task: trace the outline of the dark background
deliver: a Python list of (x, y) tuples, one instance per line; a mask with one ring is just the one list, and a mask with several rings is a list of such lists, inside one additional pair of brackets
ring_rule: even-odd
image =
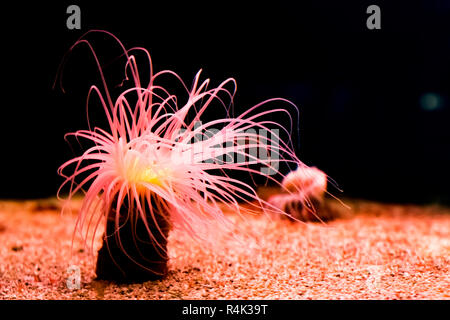
[[(72, 1), (2, 4), (2, 89), (1, 137), (2, 141), (0, 198), (46, 197), (54, 195), (62, 180), (56, 173), (58, 166), (74, 155), (63, 138), (65, 133), (86, 128), (85, 102), (89, 85), (100, 84), (89, 50), (79, 48), (72, 53), (64, 73), (65, 94), (58, 88), (52, 89), (58, 66), (64, 55), (77, 38), (90, 29), (106, 29), (120, 38), (126, 47), (141, 46), (150, 50), (156, 71), (167, 69), (175, 70), (189, 85), (199, 69), (216, 84), (229, 77), (237, 79), (238, 87), (235, 103), (238, 111), (271, 97), (282, 97), (293, 101), (300, 109), (300, 130), (298, 155), (306, 164), (318, 166), (336, 180), (346, 196), (397, 202), (450, 203), (448, 188), (450, 153), (450, 1), (298, 1), (294, 3), (278, 1), (246, 3), (229, 1), (180, 4), (176, 2), (136, 1), (113, 2), (98, 1), (88, 2)], [(366, 25), (366, 7), (375, 3), (381, 7), (381, 30), (367, 30)], [(66, 29), (66, 7), (77, 3), (81, 9), (81, 31)], [(112, 43), (105, 41), (100, 54), (115, 56), (108, 49)], [(101, 117), (101, 112), (90, 116)]]

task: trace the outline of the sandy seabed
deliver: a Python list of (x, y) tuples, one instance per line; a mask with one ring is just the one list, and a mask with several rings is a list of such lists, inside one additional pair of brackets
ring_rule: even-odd
[[(249, 216), (246, 224), (242, 224), (240, 240), (232, 238), (222, 241), (221, 250), (212, 250), (175, 231), (169, 237), (170, 271), (167, 279), (136, 284), (120, 284), (95, 280), (95, 260), (77, 239), (72, 246), (72, 234), (76, 219), (76, 214), (60, 215), (60, 204), (54, 199), (35, 201), (0, 201), (0, 299), (450, 299), (450, 208), (435, 206), (389, 205), (353, 200), (344, 201), (352, 207), (351, 214), (327, 223), (295, 223), (282, 219), (270, 219), (264, 215)], [(67, 280), (74, 275), (73, 266), (81, 273), (80, 288), (68, 287)], [(101, 244), (98, 237), (94, 248), (99, 248)], [(74, 204), (75, 209), (79, 203), (78, 199)]]

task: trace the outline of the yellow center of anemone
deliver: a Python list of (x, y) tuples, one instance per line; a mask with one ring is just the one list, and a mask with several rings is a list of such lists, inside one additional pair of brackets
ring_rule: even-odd
[(163, 185), (163, 181), (167, 179), (170, 173), (168, 169), (166, 168), (160, 169), (156, 169), (149, 167), (148, 167), (138, 174), (138, 181), (135, 182), (144, 182), (161, 186)]
[(146, 187), (142, 184), (145, 183), (156, 185), (162, 187), (164, 186), (164, 184), (171, 175), (171, 170), (166, 167), (161, 167), (158, 165), (143, 165), (138, 163), (140, 162), (136, 159), (134, 162), (134, 165), (130, 166), (126, 172), (126, 178), (128, 182), (136, 184), (138, 188)]

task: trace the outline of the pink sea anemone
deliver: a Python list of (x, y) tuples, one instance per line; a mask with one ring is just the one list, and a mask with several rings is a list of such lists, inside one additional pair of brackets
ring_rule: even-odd
[[(256, 211), (261, 209), (283, 212), (275, 206), (259, 198), (253, 186), (227, 174), (234, 171), (260, 175), (279, 183), (272, 173), (277, 173), (281, 161), (305, 169), (290, 144), (280, 139), (280, 134), (289, 132), (278, 123), (264, 117), (278, 113), (290, 114), (285, 107), (268, 108), (278, 102), (294, 105), (285, 99), (270, 99), (252, 107), (238, 116), (232, 117), (230, 107), (236, 89), (236, 80), (229, 78), (210, 90), (210, 79), (202, 80), (198, 71), (190, 90), (175, 72), (166, 70), (154, 74), (149, 53), (143, 48), (126, 49), (116, 37), (104, 31), (98, 31), (114, 38), (122, 49), (125, 61), (125, 79), (132, 82), (131, 88), (126, 89), (114, 100), (107, 85), (100, 62), (88, 37), (91, 31), (81, 37), (73, 46), (86, 45), (92, 52), (99, 69), (103, 88), (92, 86), (89, 92), (88, 103), (92, 95), (96, 94), (103, 107), (109, 126), (105, 128), (91, 128), (67, 134), (89, 140), (92, 144), (83, 154), (68, 161), (60, 167), (59, 172), (65, 179), (58, 193), (65, 187), (69, 188), (68, 201), (80, 190), (85, 194), (75, 228), (86, 242), (90, 240), (91, 245), (100, 224), (109, 221), (117, 232), (127, 221), (132, 221), (135, 233), (136, 221), (141, 221), (150, 241), (164, 257), (165, 248), (160, 242), (167, 239), (167, 231), (162, 230), (161, 223), (183, 230), (196, 239), (205, 240), (216, 233), (218, 228), (225, 228), (231, 224), (223, 213), (224, 207), (241, 214), (240, 201), (245, 201)], [(158, 83), (161, 77), (175, 77), (187, 92), (186, 101), (180, 106), (180, 99)], [(222, 105), (228, 116), (224, 118), (201, 123), (203, 115), (213, 102)], [(149, 82), (142, 83), (135, 52), (144, 53), (148, 60)], [(119, 248), (123, 251), (127, 250), (118, 232), (104, 236), (115, 236)], [(224, 103), (227, 98), (230, 104)]]
[(318, 207), (322, 207), (325, 199), (324, 198), (327, 187), (327, 177), (325, 173), (317, 168), (313, 167), (307, 168), (300, 168), (291, 172), (285, 176), (282, 182), (282, 186), (289, 192), (272, 195), (267, 201), (290, 215), (290, 217), (295, 217), (303, 221), (314, 220), (322, 220), (315, 211)]
[(322, 222), (342, 217), (348, 216), (350, 207), (345, 204), (327, 191), (327, 185), (329, 181), (337, 188), (336, 183), (332, 180), (322, 171), (315, 167), (300, 167), (295, 170), (288, 173), (283, 179), (281, 192), (273, 194), (267, 199), (269, 203), (288, 214), (280, 215), (294, 221), (309, 221)]

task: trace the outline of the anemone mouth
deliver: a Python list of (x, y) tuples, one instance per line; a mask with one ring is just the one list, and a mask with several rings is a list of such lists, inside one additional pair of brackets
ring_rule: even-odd
[(160, 169), (153, 167), (148, 167), (138, 172), (137, 176), (137, 180), (135, 181), (138, 185), (143, 186), (143, 183), (148, 183), (160, 186), (163, 186), (164, 182), (164, 180), (167, 180), (168, 176), (169, 176), (171, 171), (168, 167), (160, 168)]
[(151, 164), (139, 164), (133, 165), (125, 170), (124, 178), (129, 184), (133, 184), (140, 189), (145, 189), (148, 184), (154, 185), (162, 187), (166, 184), (171, 177), (172, 171), (169, 166), (164, 166), (153, 163)]
[(149, 152), (149, 150), (140, 150), (136, 148), (126, 147), (125, 149), (119, 148), (113, 157), (115, 163), (113, 165), (116, 169), (117, 175), (122, 177), (124, 181), (128, 183), (129, 186), (134, 185), (141, 191), (145, 189), (148, 184), (160, 187), (164, 187), (173, 176), (173, 171), (169, 162), (167, 161), (157, 161), (154, 152)]

